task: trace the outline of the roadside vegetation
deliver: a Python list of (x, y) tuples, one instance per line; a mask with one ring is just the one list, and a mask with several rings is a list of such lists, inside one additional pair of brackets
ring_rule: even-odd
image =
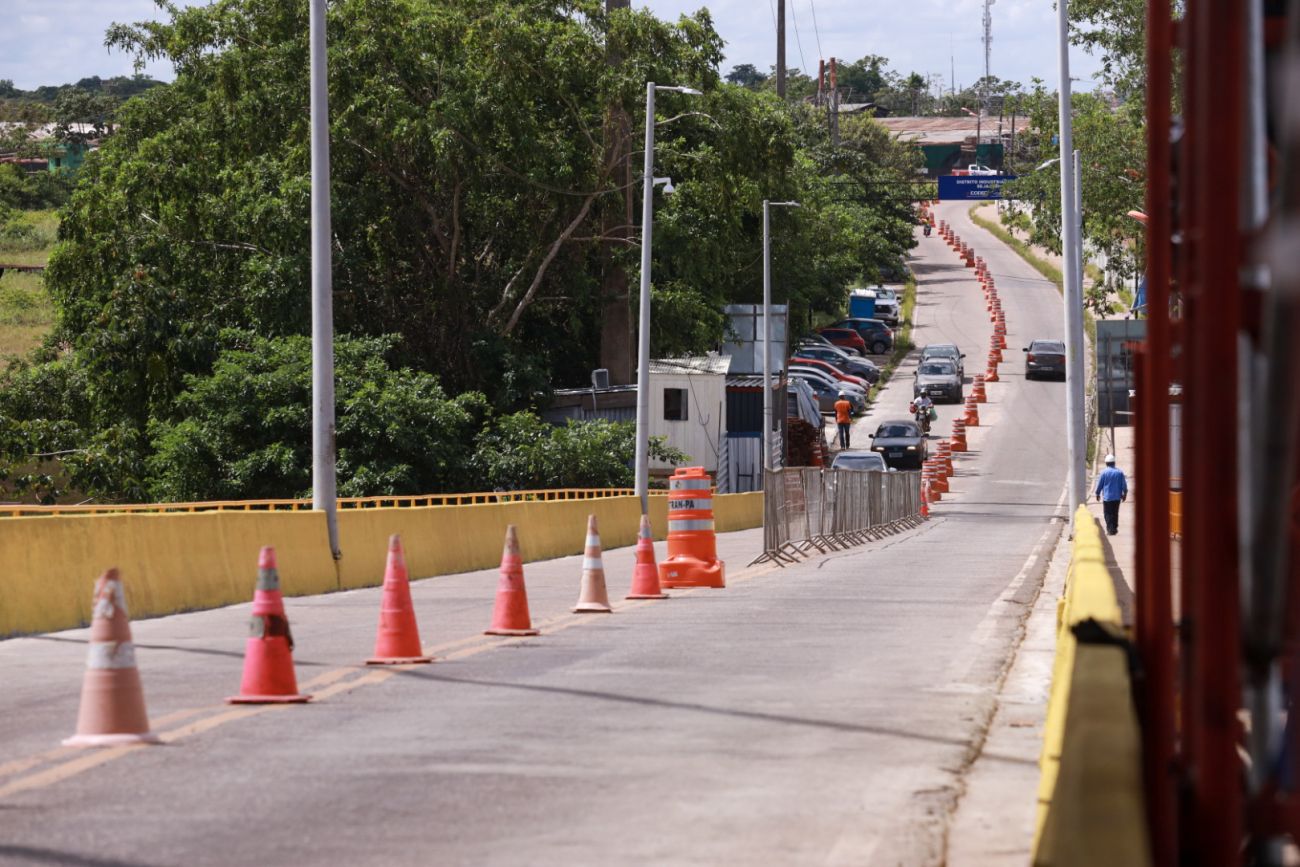
[[(645, 80), (693, 85), (702, 96), (661, 95), (655, 173), (672, 177), (677, 193), (655, 199), (652, 353), (657, 356), (707, 352), (724, 340), (723, 306), (762, 298), (761, 201), (796, 200), (803, 207), (773, 216), (773, 283), (795, 322), (842, 311), (850, 280), (875, 279), (913, 243), (910, 198), (877, 193), (914, 176), (920, 156), (868, 118), (845, 118), (833, 147), (823, 112), (721, 78), (722, 43), (706, 11), (665, 23), (644, 10), (606, 10), (598, 0), (429, 4), (408, 0), (340, 0), (329, 13), (350, 23), (331, 39), (334, 304), (338, 349), (340, 490), (358, 495), (622, 481), (624, 428), (543, 429), (538, 418), (554, 388), (588, 383), (604, 346), (628, 343), (628, 288), (637, 286), (639, 185), (623, 174), (623, 156), (638, 150)], [(18, 497), (53, 501), (74, 492), (101, 500), (307, 495), (309, 474), (305, 336), (310, 332), (309, 157), (301, 94), (307, 90), (306, 7), (290, 0), (234, 0), (200, 7), (165, 6), (168, 22), (111, 28), (111, 48), (175, 64), (177, 79), (110, 106), (90, 99), (64, 116), (113, 128), (79, 171), (45, 275), (54, 327), (42, 345), (0, 376), (0, 477)]]

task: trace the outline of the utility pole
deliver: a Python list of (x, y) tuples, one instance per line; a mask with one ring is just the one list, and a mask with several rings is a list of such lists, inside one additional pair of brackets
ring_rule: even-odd
[[(632, 237), (633, 212), (632, 177), (630, 155), (630, 118), (622, 106), (615, 102), (607, 110), (605, 126), (605, 144), (608, 159), (614, 162), (611, 179), (619, 191), (602, 210), (603, 233), (607, 240), (601, 247), (602, 272), (601, 321), (599, 360), (600, 367), (607, 369), (612, 384), (623, 385), (633, 382), (632, 331), (628, 270), (620, 263), (616, 249), (627, 245)], [(606, 12), (630, 7), (630, 0), (606, 0)], [(624, 59), (612, 50), (607, 53), (607, 62), (614, 67), (621, 65)]]
[(312, 328), (312, 476), (313, 510), (325, 512), (330, 550), (336, 560), (341, 557), (337, 523), (334, 362), (333, 345), (331, 224), (326, 24), (326, 0), (311, 0), (309, 26), (311, 224), (310, 228)]
[(1072, 522), (1074, 509), (1086, 501), (1086, 481), (1085, 468), (1086, 442), (1084, 409), (1082, 297), (1079, 237), (1080, 221), (1077, 213), (1075, 153), (1072, 138), (1071, 83), (1069, 70), (1068, 0), (1058, 0), (1059, 124), (1062, 239), (1064, 266), (1064, 307), (1067, 378), (1067, 406), (1066, 411), (1069, 493), (1068, 499)]
[(777, 51), (776, 72), (777, 80), (776, 85), (777, 95), (783, 99), (786, 94), (786, 46), (785, 23), (786, 18), (785, 5), (785, 0), (777, 0)]

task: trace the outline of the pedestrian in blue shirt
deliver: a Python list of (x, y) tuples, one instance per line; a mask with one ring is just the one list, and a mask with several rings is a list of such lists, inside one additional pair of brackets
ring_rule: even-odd
[(1114, 455), (1105, 456), (1106, 469), (1100, 474), (1095, 487), (1095, 498), (1103, 503), (1105, 522), (1109, 535), (1116, 535), (1118, 531), (1118, 524), (1120, 503), (1127, 499), (1128, 487), (1125, 474), (1116, 467), (1116, 459)]

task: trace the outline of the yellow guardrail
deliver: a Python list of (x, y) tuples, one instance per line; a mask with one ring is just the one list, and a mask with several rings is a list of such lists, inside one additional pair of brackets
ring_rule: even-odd
[[(600, 488), (596, 489), (548, 489), (516, 491), (471, 492), (467, 493), (338, 498), (339, 509), (436, 507), (518, 502), (585, 500), (632, 496), (636, 492), (629, 488)], [(0, 518), (51, 515), (90, 514), (282, 511), (309, 511), (313, 508), (311, 499), (262, 499), (256, 500), (213, 501), (134, 504), (93, 504), (57, 505), (0, 504)], [(668, 490), (649, 490), (650, 496), (667, 496)]]
[(1073, 628), (1090, 620), (1114, 634), (1122, 629), (1121, 613), (1105, 558), (1100, 528), (1083, 505), (1075, 515), (1073, 549), (1065, 591), (1057, 607), (1057, 646), (1043, 742), (1033, 864), (1037, 867), (1066, 867), (1102, 864), (1112, 867), (1150, 865), (1150, 859), (1142, 785), (1140, 734), (1132, 698), (1126, 647), (1113, 643), (1080, 643)]
[[(402, 534), (411, 576), (419, 578), (490, 568), (499, 564), (506, 525), (517, 524), (523, 555), (528, 562), (583, 552), (587, 514), (597, 515), (604, 546), (611, 548), (634, 544), (641, 510), (637, 497), (625, 494), (584, 499), (539, 499), (457, 505), (377, 506), (339, 511), (341, 560), (331, 557), (324, 513), (304, 510), (209, 510), (186, 512), (73, 513), (0, 519), (0, 636), (73, 628), (88, 623), (92, 580), (110, 565), (121, 569), (132, 616), (147, 617), (240, 603), (251, 599), (259, 547), (275, 545), (285, 594), (305, 595), (381, 584), (388, 535)], [(716, 530), (726, 532), (762, 526), (762, 492), (715, 496), (714, 507)], [(653, 527), (666, 528), (667, 497), (657, 495), (649, 501)]]

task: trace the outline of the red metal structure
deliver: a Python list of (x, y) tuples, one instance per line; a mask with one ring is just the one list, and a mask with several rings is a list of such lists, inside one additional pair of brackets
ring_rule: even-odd
[[(1300, 725), (1287, 714), (1299, 694), (1300, 542), (1295, 515), (1300, 499), (1296, 456), (1300, 439), (1300, 346), (1296, 346), (1300, 285), (1300, 0), (1148, 2), (1147, 340), (1138, 353), (1137, 469), (1139, 559), (1136, 586), (1136, 643), (1143, 673), (1136, 698), (1143, 725), (1144, 772), (1153, 863), (1206, 865), (1283, 864), (1299, 839)], [(1170, 389), (1181, 385), (1184, 413), (1181, 432), (1183, 523), (1180, 541), (1170, 543)]]

